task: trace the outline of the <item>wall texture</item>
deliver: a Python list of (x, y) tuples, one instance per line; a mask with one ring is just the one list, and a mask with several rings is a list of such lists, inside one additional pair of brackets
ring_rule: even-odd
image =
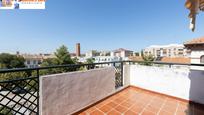
[(191, 70), (187, 68), (182, 68), (176, 69), (178, 68), (158, 67), (148, 66), (134, 65), (130, 65), (129, 68), (128, 67), (128, 64), (125, 68), (124, 66), (124, 71), (128, 70), (127, 69), (128, 68), (130, 70), (129, 76), (125, 76), (126, 78), (124, 79), (130, 79), (130, 85), (132, 85), (146, 89), (173, 96), (193, 101), (204, 104), (204, 88), (203, 90), (204, 84), (204, 71), (196, 70)]
[(70, 114), (79, 110), (89, 105), (94, 103), (111, 94), (115, 91), (115, 70), (113, 67), (109, 67), (107, 68), (106, 68), (91, 70), (84, 72), (79, 72), (67, 73), (44, 76), (43, 75), (40, 79), (40, 94), (41, 98), (40, 99), (40, 103), (41, 115), (65, 115)]

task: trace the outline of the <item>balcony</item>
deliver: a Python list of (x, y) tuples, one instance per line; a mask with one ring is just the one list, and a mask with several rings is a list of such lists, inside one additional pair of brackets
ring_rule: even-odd
[[(138, 114), (145, 115), (204, 115), (204, 92), (203, 88), (204, 76), (203, 65), (199, 64), (187, 64), (154, 62), (145, 66), (143, 62), (120, 61), (118, 62), (113, 62), (89, 64), (73, 65), (64, 65), (48, 67), (32, 68), (27, 69), (23, 68), (22, 69), (0, 70), (0, 74), (3, 75), (7, 74), (12, 76), (12, 73), (17, 73), (21, 72), (32, 73), (32, 76), (26, 76), (22, 79), (15, 79), (7, 81), (1, 81), (0, 84), (1, 89), (0, 92), (0, 113), (12, 115), (13, 114), (23, 114), (27, 115), (31, 114), (50, 115), (84, 114), (91, 115), (102, 115), (106, 114), (115, 115), (119, 115), (123, 114), (128, 115), (134, 115)], [(64, 69), (64, 73), (53, 73), (49, 75), (40, 75), (46, 70), (57, 69)], [(194, 70), (195, 65), (200, 70)], [(16, 88), (20, 88), (19, 92), (16, 92)], [(84, 70), (80, 70), (83, 66)], [(18, 74), (23, 76), (25, 74)]]
[(160, 94), (146, 90), (134, 87), (128, 87), (120, 92), (115, 94), (96, 104), (88, 108), (77, 113), (77, 114), (82, 115), (133, 115), (140, 115), (138, 114), (147, 115), (203, 115), (204, 113), (203, 106), (199, 104), (193, 103), (189, 103), (186, 101), (168, 96)]

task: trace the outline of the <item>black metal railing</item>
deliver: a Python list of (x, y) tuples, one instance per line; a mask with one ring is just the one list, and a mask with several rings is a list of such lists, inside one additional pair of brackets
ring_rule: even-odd
[[(113, 66), (116, 68), (115, 87), (117, 88), (123, 86), (123, 62), (106, 62), (104, 63), (83, 64), (77, 64), (61, 65), (45, 67), (29, 68), (4, 69), (0, 70), (0, 114), (8, 115), (23, 114), (21, 115), (29, 114), (34, 115), (39, 114), (39, 77), (42, 75), (58, 73), (61, 73), (73, 71), (81, 71), (93, 69), (97, 68), (101, 68), (109, 66)], [(1, 80), (5, 78), (9, 80)]]
[[(94, 63), (92, 64), (77, 64), (61, 65), (45, 67), (29, 68), (4, 69), (0, 69), (0, 114), (7, 115), (11, 115), (20, 114), (25, 115), (29, 114), (34, 115), (39, 114), (39, 78), (40, 76), (48, 74), (61, 73), (73, 71), (83, 71), (91, 69), (107, 67), (108, 66), (114, 66), (116, 69), (115, 83), (115, 87), (118, 88), (123, 86), (123, 66), (128, 64), (140, 64), (144, 65), (148, 63), (147, 62), (137, 61), (117, 61), (115, 62)], [(151, 63), (147, 65), (169, 65), (170, 68), (173, 65), (177, 65), (196, 66), (203, 66), (204, 68), (204, 64), (190, 64), (174, 63), (152, 62), (148, 62)], [(8, 80), (1, 80), (1, 78), (5, 78)]]

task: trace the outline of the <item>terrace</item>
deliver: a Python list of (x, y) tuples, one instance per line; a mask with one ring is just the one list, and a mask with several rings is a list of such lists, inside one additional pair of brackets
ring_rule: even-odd
[[(101, 115), (105, 114), (116, 115), (118, 114), (133, 115), (139, 114), (144, 115), (204, 115), (204, 92), (203, 88), (204, 76), (203, 78), (204, 73), (203, 69), (204, 65), (198, 64), (163, 63), (159, 62), (154, 62), (146, 66), (143, 62), (121, 61), (119, 62), (111, 62), (90, 64), (72, 65), (66, 65), (47, 67), (24, 69), (0, 70), (1, 75), (23, 72), (31, 72), (35, 74), (25, 77), (26, 78), (6, 81), (1, 81), (0, 84), (1, 88), (0, 93), (0, 113), (12, 115), (13, 114), (23, 114), (58, 115), (76, 114), (85, 115)], [(57, 69), (55, 68), (67, 70), (62, 73), (53, 73), (49, 75), (41, 75), (42, 72), (46, 70)], [(16, 88), (21, 88), (20, 93), (15, 92)], [(81, 68), (85, 68), (82, 71)]]

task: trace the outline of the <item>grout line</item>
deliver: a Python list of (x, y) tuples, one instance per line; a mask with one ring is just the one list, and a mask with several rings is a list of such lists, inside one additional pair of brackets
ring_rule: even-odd
[(105, 115), (107, 114), (105, 113), (98, 108), (96, 108), (97, 110), (101, 112)]
[(141, 114), (145, 111), (146, 107), (148, 107), (152, 101), (156, 98), (155, 94), (154, 96), (149, 102), (143, 109), (139, 114), (141, 113)]
[[(124, 100), (119, 104), (116, 103), (117, 105), (116, 106), (111, 108), (107, 113), (108, 113), (115, 108), (118, 107), (119, 105), (123, 107), (125, 107), (121, 105), (122, 103), (125, 102), (127, 99)], [(111, 101), (115, 103), (114, 100), (111, 99)], [(114, 110), (120, 113), (122, 113), (116, 110)], [(121, 95), (119, 96), (119, 99)], [(122, 96), (126, 94), (124, 94)], [(103, 105), (104, 106), (105, 104)], [(117, 94), (116, 95), (117, 95)], [(117, 99), (117, 98), (116, 98)], [(125, 108), (126, 108), (126, 107)]]
[[(122, 104), (122, 103), (128, 100), (128, 98), (126, 99), (119, 104), (117, 104), (117, 106), (112, 108), (109, 112), (113, 109), (119, 106), (121, 106), (125, 108), (127, 108), (127, 110), (122, 113), (116, 110), (118, 112), (122, 114), (122, 115), (129, 110), (129, 108), (130, 108), (135, 105), (134, 103), (131, 107), (128, 108), (124, 106), (120, 104)], [(124, 93), (123, 96), (125, 95)]]
[(177, 102), (177, 107), (176, 108), (175, 115), (177, 115), (178, 107), (179, 109), (180, 102)]
[(163, 103), (158, 112), (157, 115), (159, 115), (159, 114), (167, 101), (167, 99), (166, 97)]

